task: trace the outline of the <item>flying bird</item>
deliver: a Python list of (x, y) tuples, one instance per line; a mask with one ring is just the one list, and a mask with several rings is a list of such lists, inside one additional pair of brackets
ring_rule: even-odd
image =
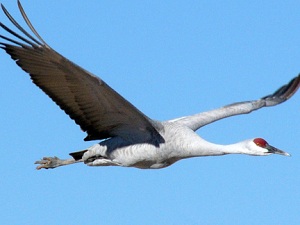
[(211, 156), (230, 154), (243, 154), (261, 156), (276, 154), (289, 156), (289, 154), (270, 145), (262, 138), (254, 138), (228, 145), (215, 144), (202, 139), (195, 131), (204, 126), (224, 118), (241, 114), (246, 114), (264, 107), (275, 106), (289, 99), (298, 89), (300, 85), (300, 75), (294, 78), (287, 84), (282, 86), (275, 92), (257, 100), (240, 102), (209, 111), (166, 121), (156, 121), (148, 117), (120, 95), (101, 79), (75, 64), (51, 48), (36, 31), (29, 20), (19, 0), (18, 6), (24, 20), (34, 35), (27, 32), (10, 14), (2, 4), (2, 10), (15, 27), (19, 30), (19, 34), (0, 22), (0, 27), (15, 38), (0, 35), (2, 41), (0, 45), (23, 70), (29, 74), (32, 82), (36, 85), (52, 99), (87, 134), (85, 141), (96, 140), (102, 141), (84, 150), (71, 153), (72, 158), (64, 160), (54, 157), (45, 157), (35, 162), (38, 169), (47, 169), (82, 162), (89, 166), (113, 166), (134, 167), (144, 169), (155, 169), (167, 167), (180, 160), (192, 157)]

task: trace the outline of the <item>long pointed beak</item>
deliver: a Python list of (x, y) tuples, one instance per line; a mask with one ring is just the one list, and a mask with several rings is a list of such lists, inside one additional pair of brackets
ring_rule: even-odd
[(291, 156), (289, 153), (285, 152), (274, 147), (270, 145), (269, 145), (267, 146), (266, 147), (267, 151), (268, 149), (268, 153), (277, 154), (285, 156)]

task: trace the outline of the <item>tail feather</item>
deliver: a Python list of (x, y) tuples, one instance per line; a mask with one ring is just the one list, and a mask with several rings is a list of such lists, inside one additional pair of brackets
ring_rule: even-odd
[(89, 150), (81, 150), (83, 151), (73, 152), (68, 154), (73, 157), (76, 161), (79, 160), (81, 160), (84, 153), (88, 151)]

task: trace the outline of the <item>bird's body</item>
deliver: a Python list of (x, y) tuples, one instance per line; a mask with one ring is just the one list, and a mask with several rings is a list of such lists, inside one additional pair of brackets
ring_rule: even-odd
[[(134, 167), (145, 169), (154, 169), (163, 168), (171, 165), (179, 160), (193, 157), (210, 156), (216, 156), (230, 154), (268, 155), (272, 153), (267, 151), (269, 150), (261, 151), (259, 147), (257, 152), (253, 151), (255, 148), (255, 144), (252, 139), (246, 140), (238, 143), (227, 145), (220, 145), (208, 142), (202, 138), (191, 129), (189, 127), (178, 124), (175, 122), (161, 122), (164, 128), (159, 132), (165, 141), (158, 146), (147, 143), (143, 143), (131, 144), (118, 137), (115, 137), (96, 144), (84, 151), (82, 159), (90, 166), (106, 166), (113, 165), (117, 166)], [(290, 154), (277, 150), (279, 154), (288, 155)]]
[(68, 60), (48, 46), (35, 30), (26, 15), (19, 1), (18, 2), (19, 8), (25, 21), (36, 37), (32, 36), (20, 26), (2, 5), (2, 9), (6, 15), (25, 37), (16, 33), (0, 22), (1, 27), (19, 40), (15, 40), (0, 34), (0, 37), (10, 43), (1, 42), (0, 45), (22, 69), (29, 73), (33, 82), (39, 87), (87, 133), (86, 141), (93, 140), (102, 140), (99, 144), (95, 144), (86, 150), (70, 153), (73, 158), (65, 160), (54, 157), (46, 157), (35, 163), (40, 164), (37, 168), (53, 168), (78, 162), (82, 162), (91, 166), (121, 166), (148, 169), (164, 168), (181, 159), (203, 156), (212, 156), (228, 154), (244, 154), (261, 156), (273, 154), (290, 155), (271, 146), (264, 140), (260, 138), (254, 138), (230, 145), (220, 145), (208, 142), (194, 132), (201, 127), (221, 119), (236, 115), (249, 113), (263, 107), (274, 106), (287, 100), (297, 91), (300, 85), (300, 75), (295, 78), (272, 94), (257, 100), (235, 103), (210, 111), (161, 122), (150, 119), (110, 87), (102, 80)]
[[(164, 129), (160, 133), (164, 140), (164, 143), (162, 143), (158, 146), (151, 144), (145, 143), (131, 144), (127, 143), (122, 139), (118, 137), (112, 138), (95, 145), (88, 149), (88, 150), (83, 156), (83, 160), (87, 162), (90, 165), (96, 166), (101, 165), (117, 165), (129, 167), (134, 167), (146, 169), (162, 168), (170, 165), (181, 159), (200, 156), (222, 155), (227, 153), (218, 148), (218, 145), (208, 146), (209, 142), (207, 142), (189, 128), (185, 126), (179, 125), (173, 122), (162, 122)], [(99, 155), (99, 160), (95, 155)], [(92, 159), (91, 163), (88, 159)], [(214, 146), (214, 149), (210, 148)]]

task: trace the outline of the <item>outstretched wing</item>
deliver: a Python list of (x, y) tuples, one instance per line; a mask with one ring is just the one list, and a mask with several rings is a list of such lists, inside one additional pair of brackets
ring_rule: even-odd
[(188, 127), (192, 129), (192, 130), (196, 130), (203, 126), (204, 126), (218, 120), (232, 116), (242, 114), (246, 114), (264, 107), (274, 106), (279, 104), (289, 99), (298, 89), (300, 85), (300, 75), (299, 75), (293, 79), (287, 84), (278, 89), (275, 93), (264, 97), (258, 100), (241, 102), (236, 103), (225, 106), (221, 108), (189, 116), (183, 117), (176, 119), (168, 121), (170, 122), (174, 122)]
[(5, 30), (14, 36), (16, 40), (0, 35), (0, 37), (9, 43), (1, 43), (0, 45), (23, 70), (30, 74), (32, 81), (41, 89), (63, 110), (88, 134), (85, 140), (93, 140), (119, 136), (130, 142), (139, 143), (147, 142), (157, 144), (163, 140), (156, 129), (159, 129), (158, 124), (152, 121), (110, 87), (102, 80), (70, 61), (49, 47), (34, 29), (23, 9), (19, 1), (17, 2), (21, 13), (25, 21), (35, 36), (31, 35), (16, 22), (3, 5), (1, 5), (4, 12), (9, 19), (21, 32), (23, 36), (16, 33), (0, 22), (0, 26)]

